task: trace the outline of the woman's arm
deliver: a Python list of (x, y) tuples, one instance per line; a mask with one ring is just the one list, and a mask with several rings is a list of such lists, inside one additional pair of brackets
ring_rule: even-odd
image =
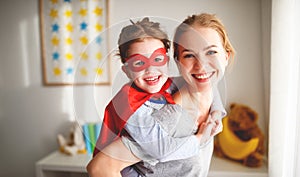
[(106, 147), (100, 152), (91, 160), (87, 166), (87, 170), (90, 177), (121, 177), (120, 171), (126, 167), (131, 165), (141, 160), (137, 158), (124, 146), (124, 145), (121, 141), (121, 139), (118, 139)]

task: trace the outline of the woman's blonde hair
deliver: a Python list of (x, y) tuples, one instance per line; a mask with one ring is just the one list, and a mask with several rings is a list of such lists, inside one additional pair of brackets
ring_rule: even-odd
[(184, 33), (191, 27), (202, 27), (211, 28), (217, 31), (220, 36), (222, 40), (223, 46), (226, 52), (230, 54), (229, 56), (233, 59), (234, 55), (235, 55), (235, 51), (230, 41), (224, 25), (222, 23), (214, 14), (203, 13), (201, 14), (189, 16), (177, 27), (175, 32), (173, 44), (174, 48), (174, 58), (176, 59), (178, 56), (178, 43), (181, 36)]

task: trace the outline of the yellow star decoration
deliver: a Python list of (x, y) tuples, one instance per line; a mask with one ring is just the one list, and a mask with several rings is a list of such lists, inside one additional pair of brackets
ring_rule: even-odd
[(83, 45), (87, 45), (88, 43), (88, 38), (86, 36), (82, 36), (81, 38), (80, 36), (80, 40)]
[(87, 9), (85, 9), (81, 8), (79, 12), (79, 14), (83, 17), (87, 15)]
[(72, 11), (70, 10), (66, 10), (64, 14), (65, 14), (66, 17), (71, 17), (72, 15)]
[(88, 60), (88, 54), (86, 52), (82, 52), (84, 53), (81, 53), (80, 57), (81, 55), (81, 59), (86, 60)]
[(53, 19), (58, 17), (58, 11), (54, 9), (51, 9), (49, 14)]
[(55, 35), (53, 38), (52, 36), (51, 42), (53, 46), (58, 46), (59, 44), (59, 40)]
[(96, 58), (97, 60), (101, 60), (102, 58), (102, 53), (101, 52), (97, 52), (96, 54)]
[(87, 69), (83, 67), (83, 68), (80, 69), (80, 71), (81, 75), (86, 76), (88, 75), (88, 73)]
[(55, 67), (54, 69), (53, 67), (53, 73), (56, 77), (57, 76), (61, 75), (61, 69), (59, 67)]
[(98, 32), (102, 31), (103, 27), (101, 24), (97, 23), (96, 22), (95, 27), (96, 31)]
[(66, 59), (70, 61), (73, 60), (73, 56), (72, 53), (66, 53), (65, 56)]
[(102, 75), (103, 73), (103, 69), (99, 67), (95, 68), (95, 71), (97, 75)]
[(73, 42), (72, 38), (68, 37), (65, 39), (65, 41), (67, 45), (71, 45)]
[(102, 8), (96, 7), (93, 12), (97, 15), (95, 16), (102, 16), (103, 10)]
[(53, 4), (57, 4), (58, 2), (58, 0), (51, 0), (52, 5)]
[(69, 22), (66, 26), (66, 30), (70, 32), (73, 32), (73, 25), (70, 23)]

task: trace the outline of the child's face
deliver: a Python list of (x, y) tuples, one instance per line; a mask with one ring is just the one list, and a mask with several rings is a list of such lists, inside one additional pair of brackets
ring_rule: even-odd
[(140, 88), (149, 93), (155, 93), (159, 91), (168, 79), (168, 58), (164, 49), (163, 43), (159, 40), (151, 38), (147, 38), (140, 42), (136, 42), (131, 45), (128, 51), (128, 57), (123, 67), (122, 68), (129, 78), (132, 79), (135, 84)]
[(180, 72), (186, 81), (190, 86), (194, 86), (196, 91), (203, 91), (209, 89), (219, 81), (223, 77), (225, 69), (228, 63), (228, 55), (223, 46), (221, 39), (219, 35), (214, 29), (208, 28), (195, 27), (186, 32), (180, 37), (179, 41), (178, 54), (178, 64)]

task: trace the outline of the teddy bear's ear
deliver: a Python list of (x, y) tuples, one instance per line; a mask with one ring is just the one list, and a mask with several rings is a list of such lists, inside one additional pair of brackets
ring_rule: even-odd
[(230, 106), (230, 109), (233, 109), (236, 105), (236, 103), (232, 103)]

